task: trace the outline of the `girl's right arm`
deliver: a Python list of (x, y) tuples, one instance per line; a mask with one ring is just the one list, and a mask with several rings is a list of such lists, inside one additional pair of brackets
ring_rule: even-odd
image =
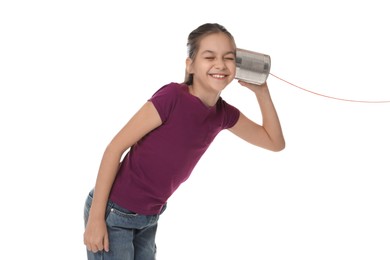
[(152, 103), (148, 100), (141, 108), (118, 133), (112, 140), (107, 147), (104, 152), (99, 169), (97, 178), (94, 190), (94, 194), (89, 216), (84, 234), (84, 243), (90, 251), (95, 252), (103, 250), (108, 251), (109, 247), (108, 235), (105, 220), (105, 212), (109, 194), (119, 167), (121, 156), (122, 158), (123, 153), (133, 145), (145, 135), (162, 124), (161, 119), (156, 109)]

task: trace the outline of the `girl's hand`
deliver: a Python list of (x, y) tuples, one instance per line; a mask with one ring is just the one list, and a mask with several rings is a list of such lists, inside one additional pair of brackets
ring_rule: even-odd
[(238, 80), (238, 83), (243, 86), (246, 87), (252, 91), (256, 93), (260, 93), (262, 90), (267, 89), (268, 89), (267, 82), (262, 83), (264, 84), (258, 85), (250, 83), (240, 80)]
[(105, 250), (107, 253), (109, 250), (109, 242), (107, 229), (106, 224), (104, 220), (100, 221), (93, 221), (89, 219), (87, 223), (86, 228), (84, 234), (84, 243), (87, 247), (87, 250), (92, 252), (95, 253), (99, 251)]

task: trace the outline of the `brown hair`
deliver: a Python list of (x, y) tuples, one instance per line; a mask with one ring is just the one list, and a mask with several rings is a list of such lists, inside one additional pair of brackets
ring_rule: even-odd
[[(203, 38), (211, 34), (216, 33), (225, 33), (232, 41), (235, 45), (235, 41), (234, 38), (231, 34), (225, 27), (217, 23), (205, 23), (194, 30), (189, 34), (187, 44), (188, 57), (193, 60), (195, 59), (197, 52), (199, 48), (200, 42)], [(185, 79), (184, 84), (191, 85), (193, 84), (193, 74), (190, 74), (186, 72), (185, 75)]]

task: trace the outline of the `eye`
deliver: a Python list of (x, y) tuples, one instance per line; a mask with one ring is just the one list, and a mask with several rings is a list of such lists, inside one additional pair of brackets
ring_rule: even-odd
[(228, 55), (224, 57), (225, 60), (234, 61), (235, 60), (235, 56), (233, 55)]
[(211, 56), (206, 56), (205, 59), (208, 60), (213, 60), (215, 58)]

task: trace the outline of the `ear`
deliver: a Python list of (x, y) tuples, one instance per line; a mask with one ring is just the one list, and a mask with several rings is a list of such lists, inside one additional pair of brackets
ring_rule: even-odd
[(186, 60), (186, 71), (188, 74), (192, 74), (193, 73), (192, 70), (192, 64), (193, 62), (191, 58), (187, 57)]

